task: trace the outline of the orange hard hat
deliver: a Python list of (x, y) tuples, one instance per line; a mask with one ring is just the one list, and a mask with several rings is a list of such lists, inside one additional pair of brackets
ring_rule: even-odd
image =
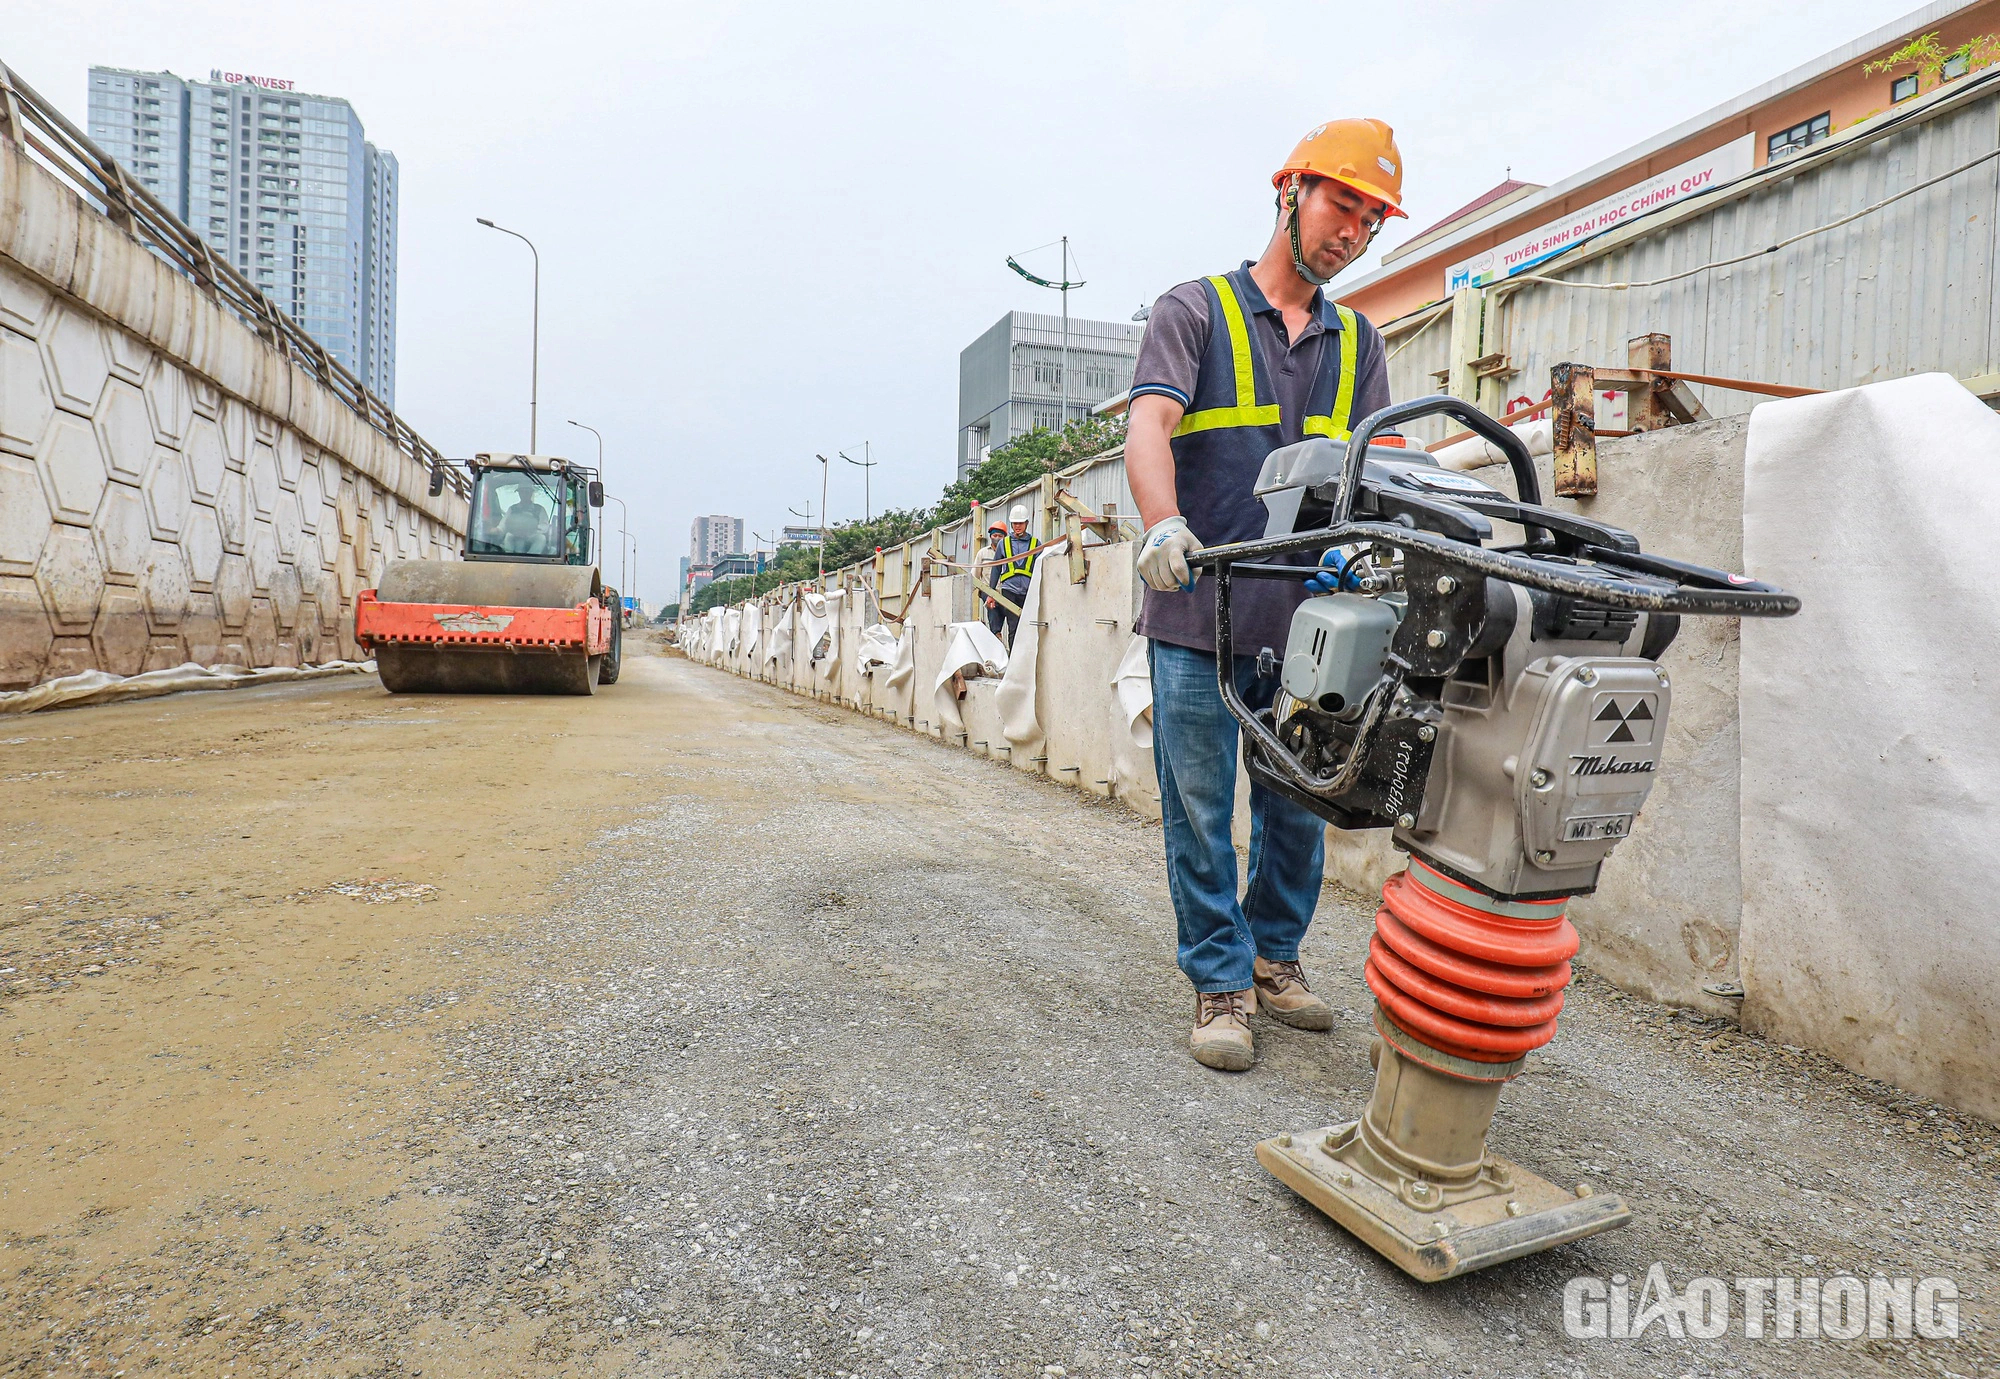
[(1297, 174), (1327, 178), (1340, 182), (1365, 195), (1384, 201), (1389, 216), (1406, 216), (1401, 207), (1403, 173), (1401, 157), (1390, 125), (1375, 119), (1353, 118), (1325, 122), (1308, 132), (1293, 151), (1285, 165), (1272, 175), (1273, 186), (1281, 188), (1287, 179)]

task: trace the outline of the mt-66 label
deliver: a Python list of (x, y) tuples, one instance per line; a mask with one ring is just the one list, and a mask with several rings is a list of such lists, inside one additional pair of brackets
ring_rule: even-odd
[(1563, 842), (1588, 842), (1621, 839), (1629, 835), (1634, 816), (1630, 814), (1596, 816), (1576, 816), (1564, 820)]

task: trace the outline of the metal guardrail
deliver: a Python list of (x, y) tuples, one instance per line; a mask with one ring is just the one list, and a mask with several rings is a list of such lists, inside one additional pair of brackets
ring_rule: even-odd
[(250, 327), (266, 344), (306, 371), (412, 460), (432, 471), (443, 469), (448, 486), (461, 496), (469, 496), (469, 484), (462, 474), (446, 465), (440, 452), (425, 440), (231, 263), (216, 254), (205, 241), (4, 63), (0, 61), (0, 136), (14, 141), (100, 213), (197, 286), (202, 293)]

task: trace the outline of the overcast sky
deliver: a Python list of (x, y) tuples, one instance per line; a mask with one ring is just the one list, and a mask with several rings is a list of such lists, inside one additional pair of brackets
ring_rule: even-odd
[[(820, 492), (819, 452), (874, 446), (873, 507), (929, 504), (953, 474), (958, 352), (1008, 310), (1055, 310), (1056, 298), (1009, 273), (1003, 257), (1069, 234), (1086, 287), (1070, 298), (1075, 315), (1121, 321), (1176, 282), (1231, 266), (1261, 249), (1271, 217), (1268, 178), (1306, 128), (1330, 117), (1370, 114), (1394, 125), (1407, 167), (1406, 204), (1419, 227), (1474, 197), (1506, 173), (1549, 184), (1901, 15), (1906, 2), (1689, 0), (1651, 12), (1447, 3), (1358, 4), (1103, 0), (936, 4), (433, 3), (375, 0), (309, 5), (0, 0), (0, 56), (82, 125), (90, 63), (206, 75), (215, 67), (280, 78), (353, 101), (371, 139), (396, 153), (403, 174), (398, 410), (447, 454), (527, 447), (529, 264), (524, 246), (474, 223), (484, 215), (535, 239), (542, 262), (541, 449), (591, 459), (595, 443), (565, 418), (603, 430), (607, 485), (628, 503), (648, 600), (668, 598), (696, 513), (729, 512), (766, 534)], [(830, 507), (835, 521), (862, 515), (862, 472), (836, 463)], [(1054, 250), (1028, 260), (1054, 277)]]

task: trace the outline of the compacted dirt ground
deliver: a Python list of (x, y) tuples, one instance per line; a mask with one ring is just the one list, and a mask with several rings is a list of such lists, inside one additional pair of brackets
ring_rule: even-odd
[[(1306, 959), (1343, 1018), (1329, 1036), (1260, 1024), (1260, 1065), (1237, 1078), (1202, 1070), (1183, 1052), (1190, 1000), (1175, 967), (1157, 830), (1117, 809), (885, 726), (665, 656), (631, 655), (623, 683), (593, 699), (391, 698), (368, 676), (0, 720), (0, 1374), (957, 1376), (1992, 1374), (1998, 1137), (1992, 1127), (1580, 975), (1558, 1039), (1504, 1097), (1495, 1147), (1545, 1176), (1627, 1196), (1631, 1227), (1445, 1285), (1416, 1286), (1264, 1175), (1250, 1153), (1256, 1139), (1357, 1114), (1370, 1081), (1363, 955), (1371, 905), (1329, 890)], [(1570, 1339), (1563, 1330), (1564, 1284), (1584, 1274), (1638, 1288), (1657, 1262), (1677, 1288), (1694, 1276), (1948, 1276), (1962, 1295), (1957, 1339), (1748, 1339), (1739, 1320), (1712, 1340), (1653, 1326), (1638, 1339)]]

